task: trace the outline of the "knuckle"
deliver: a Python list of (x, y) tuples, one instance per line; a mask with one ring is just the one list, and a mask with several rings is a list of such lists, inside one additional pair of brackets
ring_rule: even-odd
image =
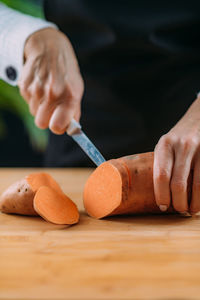
[(159, 141), (159, 143), (166, 144), (168, 140), (168, 138), (166, 134), (162, 136), (161, 137)]
[(182, 179), (174, 179), (176, 180), (172, 180), (170, 185), (172, 192), (181, 193), (186, 191), (187, 189), (187, 182)]
[(199, 147), (199, 141), (197, 137), (195, 136), (193, 137), (191, 137), (190, 141), (191, 147), (195, 147), (195, 148)]
[(171, 136), (168, 134), (163, 135), (160, 139), (159, 142), (158, 142), (161, 147), (163, 147), (167, 148), (171, 146), (172, 140)]
[(43, 96), (44, 95), (44, 91), (43, 88), (36, 84), (35, 84), (31, 86), (31, 89), (29, 89), (29, 94), (33, 96), (30, 97), (36, 101), (36, 102), (40, 102), (40, 100)]
[(81, 81), (79, 81), (74, 84), (67, 84), (66, 87), (68, 98), (70, 100), (79, 102), (81, 99), (84, 91), (84, 87), (82, 79)]
[(68, 100), (74, 102), (79, 102), (81, 98), (81, 93), (78, 89), (75, 89), (71, 90), (71, 91), (69, 95)]
[(179, 141), (179, 144), (181, 148), (185, 151), (188, 151), (190, 148), (190, 140), (185, 138), (181, 138)]
[(44, 99), (47, 106), (51, 105), (53, 101), (54, 103), (55, 101), (55, 99), (51, 92), (51, 88), (49, 86), (45, 86), (44, 95)]
[(181, 138), (179, 141), (179, 145), (183, 150), (184, 152), (188, 152), (192, 150), (190, 149), (196, 148), (199, 144), (199, 142), (197, 138), (195, 137), (191, 137), (189, 136), (185, 138)]
[(63, 95), (64, 91), (64, 87), (62, 86), (53, 85), (53, 87), (52, 85), (49, 91), (51, 95), (51, 96), (53, 99), (57, 99), (61, 97)]
[(170, 177), (169, 173), (165, 170), (160, 170), (156, 173), (155, 178), (157, 182), (164, 182), (169, 181)]
[(35, 86), (35, 92), (38, 93), (43, 93), (44, 91), (43, 86), (41, 86), (41, 85), (37, 83)]

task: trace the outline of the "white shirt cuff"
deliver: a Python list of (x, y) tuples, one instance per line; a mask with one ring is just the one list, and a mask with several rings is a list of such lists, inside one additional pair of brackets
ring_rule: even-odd
[(2, 79), (8, 83), (15, 86), (17, 83), (23, 66), (24, 48), (25, 43), (28, 37), (35, 32), (42, 29), (49, 27), (57, 28), (58, 27), (54, 24), (38, 18), (23, 14), (8, 7), (3, 4), (0, 4), (0, 79)]

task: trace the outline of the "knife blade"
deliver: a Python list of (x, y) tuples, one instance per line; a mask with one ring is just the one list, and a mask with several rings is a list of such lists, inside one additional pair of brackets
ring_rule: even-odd
[(83, 131), (82, 131), (80, 123), (79, 123), (73, 119), (72, 119), (66, 131), (67, 134), (73, 138), (73, 139), (82, 149), (94, 163), (98, 166), (102, 163), (106, 161), (105, 160), (101, 153), (99, 151), (94, 145)]

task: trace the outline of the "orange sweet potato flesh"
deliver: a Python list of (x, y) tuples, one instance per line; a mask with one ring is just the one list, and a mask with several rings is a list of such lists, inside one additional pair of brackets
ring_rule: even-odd
[(72, 201), (72, 200), (65, 195), (47, 186), (43, 186), (38, 189), (38, 190), (34, 198), (33, 204), (34, 206), (35, 211), (46, 220), (53, 223), (58, 224), (74, 224), (78, 222), (79, 220), (79, 213), (76, 206)]
[(150, 152), (141, 154), (127, 156), (117, 159), (113, 159), (106, 162), (99, 166), (92, 174), (87, 181), (84, 190), (84, 206), (89, 215), (96, 218), (102, 218), (110, 215), (127, 214), (150, 213), (161, 213), (155, 201), (153, 183), (153, 164), (154, 154)]
[(47, 173), (43, 172), (39, 173), (33, 173), (26, 176), (26, 179), (29, 184), (34, 192), (35, 192), (42, 186), (47, 186), (52, 188), (57, 191), (61, 193), (63, 193), (63, 192), (58, 183), (54, 180), (52, 176)]
[(34, 173), (27, 176), (26, 179), (32, 189), (36, 192), (35, 196), (33, 200), (33, 206), (36, 212), (47, 221), (57, 224), (74, 224), (78, 222), (79, 218), (79, 214), (78, 210), (76, 206), (70, 198), (65, 195), (59, 185), (52, 177), (52, 176), (47, 173)]

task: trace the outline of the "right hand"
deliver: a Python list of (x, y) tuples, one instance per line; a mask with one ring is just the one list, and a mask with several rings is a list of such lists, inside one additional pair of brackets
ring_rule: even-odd
[(44, 129), (49, 127), (51, 131), (57, 134), (63, 134), (68, 126), (72, 118), (74, 118), (79, 121), (81, 113), (81, 101), (84, 89), (84, 85), (75, 54), (71, 44), (67, 37), (63, 33), (56, 29), (52, 28), (46, 28), (32, 34), (28, 39), (25, 45), (24, 52), (25, 63), (18, 83), (20, 89), (20, 93), (28, 104), (31, 113), (35, 118), (35, 123), (39, 128)]

